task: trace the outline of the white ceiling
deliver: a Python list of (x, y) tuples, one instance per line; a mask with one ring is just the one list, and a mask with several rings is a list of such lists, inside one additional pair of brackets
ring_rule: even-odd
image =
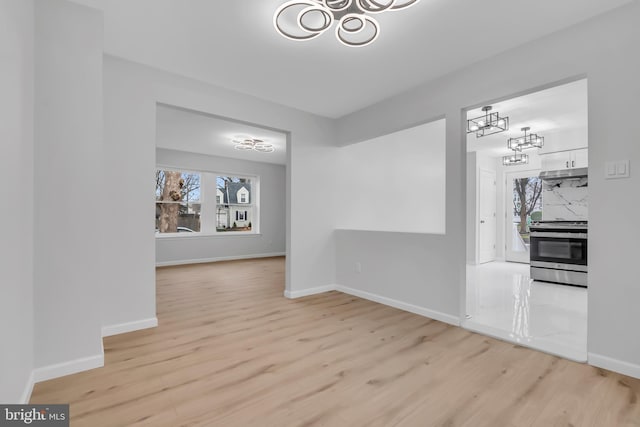
[(272, 22), (273, 12), (285, 0), (72, 0), (103, 10), (105, 18), (105, 49), (107, 53), (320, 115), (336, 118), (473, 63), (633, 1), (629, 0), (422, 0), (410, 9), (377, 15), (381, 30), (378, 40), (364, 48), (348, 48), (338, 43), (331, 31), (311, 41), (293, 42), (275, 33)]
[[(161, 148), (254, 161), (285, 165), (286, 161), (286, 134), (246, 124), (168, 106), (158, 105), (157, 112), (156, 146)], [(261, 139), (275, 146), (275, 151), (271, 153), (263, 153), (255, 151), (240, 151), (235, 149), (231, 140), (239, 136)]]
[[(538, 134), (543, 137), (555, 134), (572, 135), (586, 135), (588, 124), (588, 101), (587, 80), (585, 79), (522, 96), (491, 104), (493, 108), (492, 112), (499, 112), (501, 116), (509, 116), (509, 130), (499, 133), (478, 138), (473, 133), (467, 135), (467, 151), (481, 151), (487, 153), (491, 156), (504, 156), (512, 153), (507, 148), (507, 139), (522, 136), (521, 127), (531, 127), (530, 132)], [(467, 112), (467, 119), (484, 116), (481, 107)]]

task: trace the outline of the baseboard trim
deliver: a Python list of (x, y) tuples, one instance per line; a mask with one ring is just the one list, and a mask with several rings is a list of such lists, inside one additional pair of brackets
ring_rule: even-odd
[(294, 291), (285, 290), (284, 295), (286, 298), (293, 299), (309, 296), (336, 290), (336, 285), (326, 285), (323, 286)]
[(102, 338), (106, 337), (145, 329), (153, 328), (158, 326), (158, 320), (156, 316), (152, 318), (144, 319), (142, 320), (113, 325), (105, 326), (102, 329)]
[(274, 253), (252, 254), (209, 258), (197, 259), (184, 260), (170, 261), (156, 262), (156, 267), (161, 267), (174, 266), (194, 264), (207, 263), (238, 260), (258, 258), (264, 258), (284, 256), (287, 254), (284, 252), (276, 252)]
[(29, 376), (28, 380), (20, 400), (19, 404), (28, 404), (30, 400), (33, 390), (35, 384), (34, 375), (34, 371), (32, 371)]
[(455, 316), (407, 303), (368, 292), (339, 285), (334, 288), (338, 291), (365, 299), (402, 310), (416, 314), (456, 326), (461, 326), (460, 318)]
[(34, 382), (36, 383), (69, 375), (97, 368), (100, 368), (104, 366), (104, 351), (102, 354), (81, 358), (70, 361), (38, 368), (33, 371)]
[(590, 365), (602, 368), (635, 378), (640, 379), (640, 365), (627, 362), (594, 353), (588, 353), (588, 362)]

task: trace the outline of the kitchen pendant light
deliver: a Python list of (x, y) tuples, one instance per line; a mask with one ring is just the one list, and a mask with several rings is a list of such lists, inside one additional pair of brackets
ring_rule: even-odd
[(477, 138), (505, 131), (509, 129), (509, 117), (500, 117), (499, 112), (490, 113), (492, 106), (485, 106), (481, 108), (485, 115), (477, 118), (467, 120), (467, 133), (476, 133)]
[(289, 0), (276, 9), (273, 18), (274, 27), (279, 34), (288, 39), (296, 41), (302, 41), (314, 39), (330, 29), (336, 21), (335, 34), (338, 41), (348, 47), (362, 47), (373, 43), (379, 35), (379, 23), (372, 15), (404, 9), (416, 4), (420, 0)]
[(513, 155), (505, 156), (503, 158), (503, 165), (506, 166), (515, 166), (519, 165), (528, 164), (529, 160), (529, 156), (528, 155), (523, 153), (519, 153), (515, 150)]
[(524, 132), (524, 136), (516, 138), (510, 138), (507, 145), (510, 150), (520, 150), (534, 148), (542, 148), (544, 144), (544, 138), (536, 134), (530, 134), (526, 133), (530, 130), (530, 127), (524, 127), (520, 130)]

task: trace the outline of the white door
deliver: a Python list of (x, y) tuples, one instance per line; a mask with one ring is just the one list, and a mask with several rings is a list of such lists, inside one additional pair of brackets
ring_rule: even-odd
[(479, 174), (478, 209), (479, 214), (478, 217), (478, 263), (484, 263), (494, 261), (496, 256), (496, 175), (495, 171), (480, 169)]
[(542, 182), (538, 177), (540, 170), (506, 173), (506, 190), (505, 199), (506, 217), (505, 244), (506, 248), (505, 257), (506, 261), (525, 263), (529, 263), (530, 252), (529, 233), (529, 226), (531, 222), (542, 218)]

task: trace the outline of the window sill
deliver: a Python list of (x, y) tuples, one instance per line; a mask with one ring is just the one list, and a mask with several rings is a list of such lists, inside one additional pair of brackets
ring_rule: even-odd
[(222, 233), (156, 233), (155, 238), (159, 240), (176, 240), (187, 239), (210, 238), (217, 238), (240, 237), (259, 237), (263, 234), (256, 232), (226, 232)]

